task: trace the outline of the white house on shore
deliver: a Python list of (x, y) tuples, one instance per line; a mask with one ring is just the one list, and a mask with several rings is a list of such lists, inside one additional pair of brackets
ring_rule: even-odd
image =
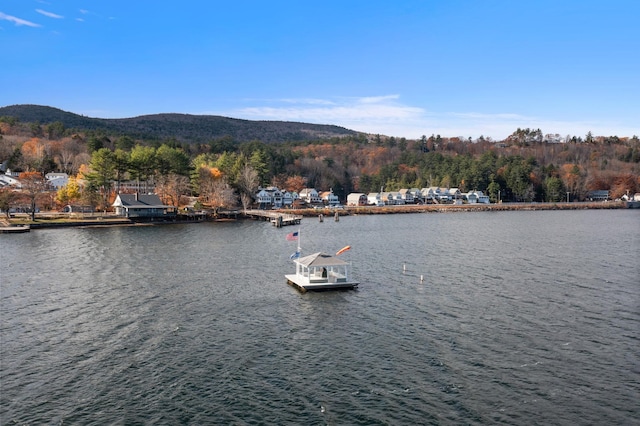
[(441, 191), (439, 187), (429, 187), (425, 188), (422, 188), (421, 191), (424, 201), (429, 200), (433, 201), (438, 202), (441, 200)]
[(290, 207), (297, 198), (297, 194), (295, 192), (281, 191), (277, 187), (271, 186), (266, 188), (260, 188), (254, 197), (260, 209), (273, 208), (277, 209)]
[(398, 191), (402, 199), (405, 204), (411, 204), (415, 203), (415, 200), (413, 192), (410, 189), (404, 188)]
[(448, 188), (446, 191), (447, 196), (449, 201), (461, 199), (462, 198), (462, 194), (459, 188)]
[(338, 196), (334, 194), (332, 190), (328, 191), (325, 191), (320, 194), (320, 197), (323, 203), (329, 206), (334, 206), (340, 204), (340, 202)]
[(480, 191), (471, 191), (466, 194), (466, 197), (469, 204), (477, 204), (475, 203), (484, 204), (490, 204), (490, 200), (488, 196), (482, 193), (484, 192)]
[(69, 180), (69, 177), (67, 173), (47, 173), (45, 176), (49, 185), (55, 189), (59, 189), (67, 185)]
[(347, 195), (347, 206), (366, 206), (368, 203), (368, 198), (366, 194), (362, 193), (352, 193)]
[(405, 204), (405, 201), (401, 193), (396, 191), (392, 191), (394, 192), (384, 192), (380, 193), (381, 199), (384, 203), (386, 205), (401, 205)]
[(409, 190), (413, 196), (415, 204), (416, 203), (422, 203), (424, 200), (421, 190), (418, 188), (410, 188)]
[(309, 204), (318, 204), (322, 203), (322, 199), (319, 194), (317, 190), (313, 188), (305, 188), (300, 191), (299, 195), (300, 199), (304, 201)]
[(380, 206), (384, 206), (384, 202), (382, 199), (381, 193), (376, 192), (372, 192), (367, 195), (367, 204), (371, 205)]

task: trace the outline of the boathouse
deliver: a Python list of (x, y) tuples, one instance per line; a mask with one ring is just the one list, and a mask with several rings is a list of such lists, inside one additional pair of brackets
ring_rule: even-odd
[(174, 206), (164, 205), (157, 194), (142, 194), (136, 193), (134, 194), (119, 194), (112, 205), (115, 209), (115, 215), (128, 218), (165, 218), (175, 216), (176, 212)]

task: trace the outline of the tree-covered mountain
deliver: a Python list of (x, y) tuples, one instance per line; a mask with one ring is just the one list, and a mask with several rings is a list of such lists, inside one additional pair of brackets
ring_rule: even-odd
[(61, 122), (65, 129), (75, 129), (79, 131), (99, 131), (113, 136), (126, 135), (137, 139), (152, 140), (176, 139), (181, 142), (192, 143), (205, 143), (215, 139), (230, 138), (237, 142), (246, 142), (256, 140), (266, 143), (287, 142), (300, 142), (355, 135), (359, 132), (336, 126), (294, 122), (272, 121), (257, 121), (236, 119), (219, 116), (178, 114), (174, 113), (146, 115), (131, 118), (115, 119), (92, 118), (46, 106), (32, 105), (13, 105), (0, 108), (0, 117), (12, 117), (21, 122), (37, 123), (43, 125)]

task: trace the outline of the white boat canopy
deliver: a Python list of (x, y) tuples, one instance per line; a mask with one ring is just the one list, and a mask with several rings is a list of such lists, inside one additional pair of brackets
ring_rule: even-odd
[(297, 259), (296, 263), (298, 263), (308, 268), (313, 267), (342, 266), (350, 265), (349, 263), (342, 260), (326, 253), (319, 252)]

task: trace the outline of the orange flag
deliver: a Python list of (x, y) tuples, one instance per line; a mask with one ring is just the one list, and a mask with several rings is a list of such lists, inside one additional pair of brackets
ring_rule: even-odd
[(351, 249), (351, 246), (348, 245), (339, 250), (336, 254), (336, 256), (342, 254), (342, 253)]

